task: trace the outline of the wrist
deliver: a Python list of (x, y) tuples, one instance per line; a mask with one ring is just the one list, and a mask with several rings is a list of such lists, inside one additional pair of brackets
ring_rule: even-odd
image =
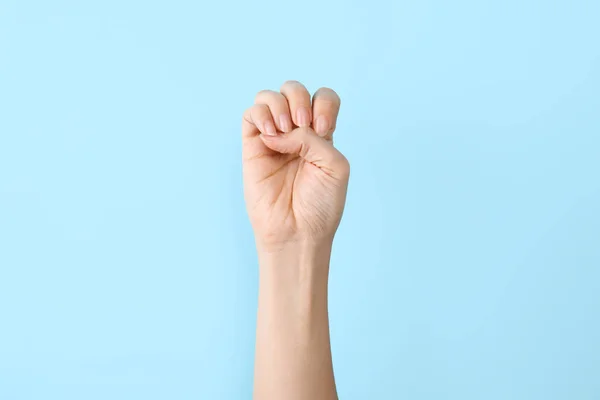
[(297, 269), (315, 268), (320, 269), (328, 268), (331, 254), (332, 244), (332, 239), (326, 240), (303, 240), (277, 243), (266, 245), (257, 241), (257, 249), (259, 265), (261, 272), (268, 272), (273, 269), (277, 270), (294, 268)]
[(309, 257), (321, 255), (325, 254), (329, 255), (333, 241), (333, 234), (319, 238), (298, 238), (282, 240), (267, 239), (262, 239), (260, 236), (256, 236), (256, 248), (259, 256), (286, 258), (300, 255)]
[(275, 299), (285, 299), (303, 308), (316, 300), (325, 300), (327, 293), (328, 278), (332, 241), (324, 241), (316, 243), (311, 241), (304, 241), (300, 242), (288, 243), (275, 248), (270, 246), (265, 248), (258, 245), (259, 275), (259, 289), (261, 297)]

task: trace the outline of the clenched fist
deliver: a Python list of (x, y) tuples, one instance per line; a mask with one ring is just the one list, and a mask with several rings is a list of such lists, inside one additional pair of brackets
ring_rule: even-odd
[(263, 250), (274, 250), (290, 244), (308, 244), (331, 243), (343, 212), (349, 176), (349, 162), (333, 145), (332, 138), (340, 105), (340, 98), (332, 89), (320, 88), (312, 98), (306, 88), (300, 82), (290, 81), (283, 84), (279, 92), (264, 90), (256, 95), (255, 104), (244, 112), (242, 125), (244, 189), (247, 208), (259, 248)]

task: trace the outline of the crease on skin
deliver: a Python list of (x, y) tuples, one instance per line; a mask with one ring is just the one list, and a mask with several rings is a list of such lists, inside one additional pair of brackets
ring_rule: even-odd
[(293, 215), (293, 203), (294, 199), (295, 185), (297, 181), (298, 175), (300, 170), (304, 167), (304, 163), (302, 159), (299, 163), (298, 168), (297, 168), (293, 178), (291, 186), (292, 188), (290, 196), (289, 209), (295, 224), (295, 215)]
[[(306, 147), (306, 146), (303, 142), (299, 142), (299, 148), (297, 154), (302, 158), (304, 162), (313, 166), (320, 170), (327, 175), (334, 179), (339, 180), (335, 175), (335, 171), (328, 168), (322, 157), (316, 158), (312, 161), (307, 160), (310, 149)], [(333, 140), (331, 136), (330, 140), (325, 139), (333, 146)], [(316, 163), (323, 164), (320, 166), (316, 164)], [(315, 154), (316, 157), (320, 154)]]
[(254, 206), (252, 208), (253, 211), (257, 209), (261, 203), (261, 202), (266, 195), (265, 191), (264, 193), (263, 191), (259, 196), (255, 202)]
[[(260, 159), (264, 157), (270, 157), (280, 159), (286, 158), (290, 156), (298, 156), (294, 153), (283, 153), (272, 149), (266, 145), (261, 137), (262, 134), (252, 138), (248, 139), (242, 143), (244, 148), (256, 146), (261, 147), (260, 152), (258, 148), (252, 153), (260, 153), (246, 158), (243, 154), (243, 161), (251, 161), (256, 159)], [(284, 133), (279, 133), (280, 136), (284, 137), (287, 135)]]
[(256, 160), (267, 157), (272, 157), (272, 155), (264, 153), (260, 153), (258, 154), (244, 159), (244, 161), (248, 161), (247, 162)]
[[(254, 151), (258, 153), (248, 157), (246, 157), (243, 152), (243, 161), (251, 161), (261, 159), (266, 157), (270, 158), (271, 157), (277, 157), (282, 158), (283, 155), (277, 152), (276, 152), (262, 144), (260, 137), (255, 137), (257, 138), (248, 139), (244, 141), (243, 145), (245, 149), (255, 144), (249, 143), (253, 140), (256, 140), (260, 142), (263, 147), (267, 150), (265, 151)], [(243, 150), (246, 151), (248, 150)]]
[[(334, 180), (339, 181), (339, 178), (335, 176), (335, 171), (328, 168), (324, 165), (323, 166), (319, 166), (312, 162), (305, 160), (303, 160), (305, 164), (308, 164), (316, 168), (325, 174), (325, 175)], [(323, 160), (318, 160), (321, 161)]]
[(270, 205), (271, 208), (273, 208), (278, 202), (284, 190), (283, 190), (286, 184), (286, 179), (282, 179), (282, 182), (280, 187), (274, 200)]
[(290, 159), (286, 161), (281, 165), (273, 171), (268, 174), (268, 175), (256, 182), (257, 183), (259, 184), (271, 178), (278, 173), (292, 162), (296, 160), (296, 158), (290, 158)]
[(245, 112), (243, 115), (243, 120), (247, 123), (251, 125), (257, 126), (252, 121), (248, 119), (248, 117)]

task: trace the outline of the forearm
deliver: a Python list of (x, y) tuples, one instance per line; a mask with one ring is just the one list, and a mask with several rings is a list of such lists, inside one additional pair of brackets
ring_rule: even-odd
[(288, 399), (293, 400), (328, 400), (337, 399), (332, 366), (327, 305), (327, 287), (331, 245), (328, 241), (325, 245), (298, 245), (273, 251), (265, 251), (259, 248), (259, 264), (260, 264), (254, 395), (256, 400)]

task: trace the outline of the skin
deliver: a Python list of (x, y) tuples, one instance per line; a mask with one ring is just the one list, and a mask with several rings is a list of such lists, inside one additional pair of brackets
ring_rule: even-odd
[(322, 400), (337, 399), (331, 355), (327, 306), (327, 289), (332, 242), (343, 213), (350, 170), (348, 161), (333, 145), (333, 136), (341, 100), (333, 90), (321, 87), (312, 97), (303, 85), (296, 81), (288, 81), (283, 84), (279, 91), (260, 91), (255, 98), (255, 104), (244, 112), (242, 124), (244, 191), (248, 213), (254, 230), (259, 262), (259, 291), (255, 367), (254, 396), (255, 400)]

